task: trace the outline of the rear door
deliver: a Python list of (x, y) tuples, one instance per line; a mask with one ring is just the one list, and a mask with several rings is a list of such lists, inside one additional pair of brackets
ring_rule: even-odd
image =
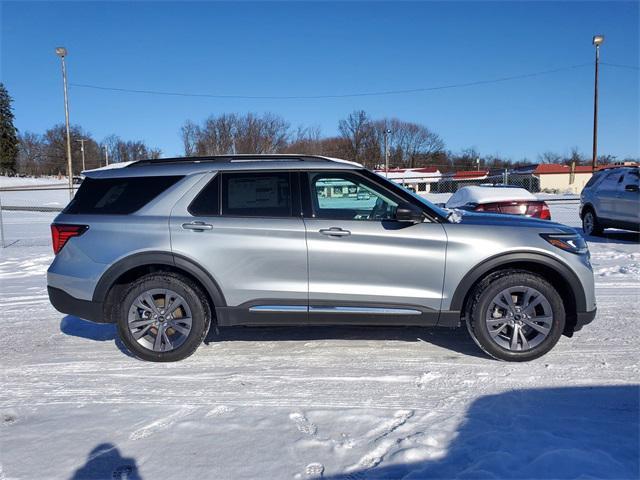
[(388, 324), (435, 324), (441, 306), (446, 247), (446, 234), (441, 224), (428, 222), (415, 224), (395, 221), (395, 209), (405, 201), (381, 185), (355, 171), (324, 172), (304, 173), (301, 178), (304, 202), (307, 236), (309, 271), (309, 320), (313, 322), (338, 322), (343, 321)]
[(300, 214), (297, 174), (280, 171), (238, 171), (218, 173), (203, 186), (193, 187), (199, 193), (184, 200), (174, 207), (170, 222), (172, 248), (174, 253), (192, 260), (206, 270), (218, 284), (226, 300), (227, 309), (216, 308), (219, 324), (260, 323), (277, 320), (286, 323), (293, 321), (306, 320), (308, 280), (307, 275), (307, 253), (304, 224)]

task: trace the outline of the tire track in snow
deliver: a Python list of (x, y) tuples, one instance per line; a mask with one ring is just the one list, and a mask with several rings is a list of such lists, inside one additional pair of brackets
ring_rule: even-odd
[(146, 438), (161, 431), (169, 428), (181, 419), (194, 413), (199, 408), (192, 406), (187, 406), (165, 417), (160, 418), (132, 432), (129, 437), (132, 440), (138, 440)]

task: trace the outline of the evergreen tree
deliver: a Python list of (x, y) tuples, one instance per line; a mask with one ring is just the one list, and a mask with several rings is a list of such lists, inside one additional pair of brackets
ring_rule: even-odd
[(16, 163), (18, 155), (18, 145), (17, 130), (13, 124), (14, 116), (11, 104), (12, 100), (3, 84), (0, 82), (0, 174), (14, 174), (16, 171)]

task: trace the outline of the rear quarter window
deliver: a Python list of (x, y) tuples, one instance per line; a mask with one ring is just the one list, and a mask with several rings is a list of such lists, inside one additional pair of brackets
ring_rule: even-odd
[(99, 179), (86, 178), (72, 200), (63, 212), (67, 214), (119, 214), (123, 215), (133, 213), (141, 208), (180, 180), (183, 176), (156, 176), (154, 177), (130, 177)]

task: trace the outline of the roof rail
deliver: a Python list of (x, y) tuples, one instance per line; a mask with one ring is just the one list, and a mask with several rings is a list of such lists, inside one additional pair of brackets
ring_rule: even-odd
[(128, 167), (132, 167), (186, 163), (223, 163), (246, 162), (281, 161), (317, 161), (336, 162), (353, 163), (353, 162), (316, 155), (282, 154), (231, 154), (227, 155), (203, 156), (182, 157), (155, 159), (149, 159), (132, 162)]

